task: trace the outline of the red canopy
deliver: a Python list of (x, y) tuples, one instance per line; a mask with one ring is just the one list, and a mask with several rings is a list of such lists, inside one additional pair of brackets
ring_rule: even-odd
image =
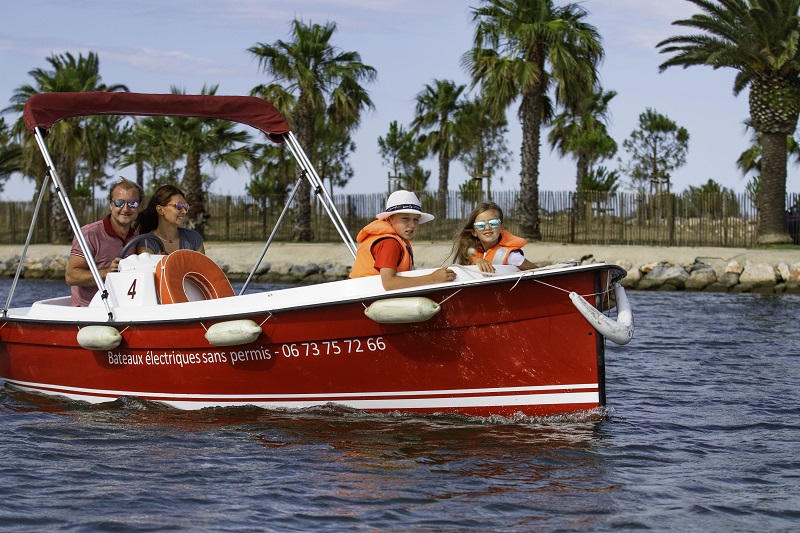
[(281, 135), (290, 131), (287, 122), (271, 103), (256, 97), (170, 94), (142, 94), (122, 92), (68, 92), (64, 93), (43, 93), (32, 96), (25, 102), (23, 117), (27, 129), (32, 132), (38, 127), (44, 130), (46, 134), (54, 123), (65, 118), (94, 115), (175, 116), (211, 118), (227, 120), (249, 125), (263, 131), (273, 142), (283, 142)]

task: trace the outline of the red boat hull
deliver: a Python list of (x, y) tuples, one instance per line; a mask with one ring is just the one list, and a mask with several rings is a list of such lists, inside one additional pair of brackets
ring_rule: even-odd
[(441, 311), (425, 322), (405, 324), (382, 324), (365, 317), (364, 310), (372, 301), (356, 301), (236, 316), (260, 323), (263, 331), (255, 342), (243, 346), (213, 347), (204, 336), (208, 327), (231, 316), (205, 320), (110, 324), (120, 330), (124, 341), (114, 350), (89, 351), (76, 342), (77, 324), (7, 319), (0, 328), (0, 375), (13, 387), (93, 402), (110, 401), (122, 396), (134, 396), (183, 408), (251, 404), (271, 408), (298, 408), (335, 403), (372, 411), (452, 412), (478, 416), (523, 414), (537, 417), (597, 408), (604, 403), (604, 340), (570, 302), (568, 291), (586, 295), (608, 286), (610, 268), (547, 276), (545, 284), (530, 278), (461, 287), (428, 290), (423, 296), (441, 304)]

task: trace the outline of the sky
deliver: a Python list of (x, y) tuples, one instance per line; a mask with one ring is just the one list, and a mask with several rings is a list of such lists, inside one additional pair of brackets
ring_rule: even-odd
[[(342, 192), (354, 194), (386, 191), (388, 169), (378, 153), (377, 138), (385, 136), (393, 120), (407, 127), (414, 118), (415, 96), (436, 80), (449, 80), (469, 86), (470, 79), (461, 66), (461, 55), (471, 47), (474, 31), (471, 12), (479, 0), (294, 0), (288, 3), (265, 0), (28, 0), (4, 4), (0, 38), (0, 108), (6, 108), (15, 89), (33, 81), (28, 72), (36, 68), (51, 69), (46, 59), (54, 54), (94, 52), (99, 55), (102, 84), (125, 84), (133, 92), (168, 93), (173, 85), (197, 95), (204, 85), (220, 85), (217, 94), (247, 95), (254, 86), (270, 82), (247, 49), (259, 43), (269, 44), (289, 39), (290, 24), (294, 18), (309, 23), (335, 22), (338, 27), (330, 42), (340, 50), (359, 52), (364, 63), (377, 69), (377, 82), (366, 85), (376, 109), (365, 112), (359, 129), (352, 136), (357, 148), (349, 159), (355, 175)], [(736, 159), (751, 143), (742, 123), (748, 117), (747, 92), (733, 96), (734, 70), (705, 67), (671, 68), (660, 74), (658, 66), (667, 58), (654, 47), (661, 39), (686, 32), (670, 23), (692, 16), (696, 8), (686, 0), (586, 0), (580, 3), (589, 13), (586, 21), (595, 26), (602, 37), (606, 56), (600, 70), (602, 89), (619, 93), (610, 103), (611, 117), (609, 132), (621, 147), (618, 156), (628, 160), (621, 143), (638, 127), (638, 116), (649, 107), (690, 131), (687, 164), (672, 173), (673, 189), (679, 192), (712, 179), (733, 191), (743, 192), (747, 180), (736, 167)], [(564, 191), (575, 187), (575, 162), (551, 151), (545, 139), (540, 166), (540, 190)], [(494, 190), (519, 188), (521, 127), (517, 118), (518, 102), (509, 109), (508, 146), (513, 155), (510, 170), (491, 183)], [(211, 191), (222, 194), (243, 194), (249, 176), (219, 169), (204, 169), (217, 176)], [(29, 181), (14, 176), (0, 195), (0, 199), (30, 199), (33, 192)], [(468, 178), (459, 161), (450, 163), (450, 189), (454, 189)], [(790, 164), (787, 190), (800, 191), (797, 167)], [(423, 164), (432, 172), (428, 187), (436, 188), (439, 172), (433, 157)], [(603, 163), (611, 170), (620, 166), (615, 160)], [(16, 120), (14, 113), (6, 115), (6, 122)]]

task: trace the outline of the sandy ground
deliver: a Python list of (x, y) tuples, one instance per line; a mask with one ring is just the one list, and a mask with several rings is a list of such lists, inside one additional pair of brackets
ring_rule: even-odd
[[(629, 261), (635, 267), (655, 262), (666, 261), (681, 265), (687, 265), (699, 262), (715, 265), (725, 264), (734, 259), (744, 266), (747, 262), (776, 264), (785, 263), (789, 265), (800, 262), (800, 248), (788, 250), (758, 250), (739, 248), (689, 247), (673, 247), (576, 245), (537, 243), (527, 245), (524, 249), (526, 257), (536, 263), (549, 264), (567, 260), (576, 260), (591, 255), (595, 261), (614, 263), (618, 261)], [(264, 262), (272, 263), (273, 267), (292, 265), (327, 264), (348, 266), (352, 264), (352, 258), (345, 246), (338, 243), (273, 243), (264, 257)], [(262, 252), (264, 243), (252, 243), (206, 242), (206, 254), (220, 264), (227, 265), (229, 272), (248, 272)], [(417, 241), (413, 243), (416, 268), (437, 267), (449, 264), (450, 243)], [(26, 258), (32, 261), (69, 255), (70, 245), (31, 245)], [(0, 260), (5, 261), (21, 254), (22, 245), (0, 245)]]
[[(665, 261), (681, 265), (703, 262), (710, 264), (726, 264), (734, 259), (744, 266), (748, 260), (753, 263), (790, 264), (800, 262), (800, 250), (751, 250), (739, 248), (617, 246), (544, 244), (528, 244), (524, 249), (525, 256), (535, 263), (551, 264), (567, 260), (576, 260), (591, 255), (595, 261), (614, 263), (619, 260), (630, 261), (634, 267), (656, 262)], [(263, 259), (275, 265), (286, 264), (305, 265), (311, 263), (328, 263), (346, 265), (352, 264), (352, 258), (346, 248), (339, 244), (273, 243)], [(263, 245), (251, 243), (210, 243), (206, 245), (207, 254), (217, 262), (229, 265), (231, 271), (248, 270), (263, 252)], [(437, 267), (449, 264), (450, 243), (430, 242), (413, 242), (416, 268)]]

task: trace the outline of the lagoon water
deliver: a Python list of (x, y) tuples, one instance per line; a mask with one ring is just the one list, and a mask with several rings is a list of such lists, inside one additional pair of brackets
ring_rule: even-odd
[[(38, 397), (0, 387), (0, 523), (3, 531), (390, 531), (394, 532), (495, 531), (795, 531), (800, 521), (800, 296), (629, 292), (636, 320), (636, 336), (629, 346), (607, 345), (608, 408), (603, 417), (592, 414), (549, 419), (473, 419), (454, 416), (372, 415), (334, 407), (282, 413), (245, 408), (183, 412), (132, 399), (96, 406)], [(14, 304), (67, 292), (62, 283), (29, 283)], [(0, 293), (5, 297), (9, 283), (2, 283)]]

